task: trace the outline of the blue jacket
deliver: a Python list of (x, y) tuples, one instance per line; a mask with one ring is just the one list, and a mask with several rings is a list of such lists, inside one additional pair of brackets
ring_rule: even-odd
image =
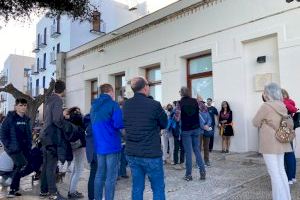
[(104, 155), (108, 154), (117, 153), (121, 151), (121, 135), (120, 131), (123, 127), (123, 123), (122, 112), (117, 102), (113, 101), (109, 95), (105, 94), (101, 94), (92, 104), (91, 112), (90, 112), (94, 142), (95, 152), (98, 154)]
[(84, 126), (86, 134), (86, 138), (85, 136), (86, 142), (86, 155), (88, 163), (90, 163), (94, 160), (96, 160), (95, 157), (96, 157), (94, 153), (94, 142), (91, 123), (90, 116), (90, 114), (88, 114), (84, 116)]
[(204, 126), (207, 125), (210, 127), (212, 126), (212, 120), (210, 115), (209, 112), (199, 112), (199, 116), (200, 124), (201, 133), (204, 133)]

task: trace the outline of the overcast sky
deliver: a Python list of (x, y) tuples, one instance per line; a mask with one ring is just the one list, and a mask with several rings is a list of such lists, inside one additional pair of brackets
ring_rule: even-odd
[(27, 20), (27, 22), (25, 23), (18, 22), (12, 21), (6, 24), (2, 22), (0, 22), (1, 29), (0, 30), (0, 42), (1, 46), (0, 51), (0, 70), (2, 70), (5, 61), (9, 54), (15, 54), (29, 56), (35, 56), (32, 52), (32, 44), (35, 40), (35, 29), (39, 18), (37, 17), (32, 17), (31, 21)]

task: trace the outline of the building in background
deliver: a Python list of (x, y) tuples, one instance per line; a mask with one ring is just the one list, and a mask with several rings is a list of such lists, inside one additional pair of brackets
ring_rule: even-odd
[[(264, 0), (222, 0), (181, 0), (131, 23), (116, 30), (119, 34), (116, 39), (109, 34), (81, 46), (65, 54), (65, 62), (57, 64), (57, 68), (66, 72), (66, 106), (79, 106), (84, 113), (89, 112), (92, 99), (97, 96), (97, 86), (104, 83), (109, 83), (115, 86), (118, 95), (126, 94), (130, 98), (133, 94), (128, 83), (134, 76), (145, 76), (150, 84), (151, 96), (165, 105), (181, 98), (178, 92), (181, 86), (188, 86), (192, 91), (194, 97), (198, 94), (205, 98), (210, 97), (214, 99), (216, 107), (220, 109), (221, 102), (225, 100), (229, 102), (233, 111), (233, 118), (235, 135), (232, 139), (230, 150), (238, 152), (258, 151), (258, 131), (252, 124), (252, 119), (262, 102), (261, 96), (264, 85), (272, 81), (277, 83), (287, 90), (293, 99), (300, 105), (299, 80), (300, 69), (299, 65), (300, 43), (300, 28), (299, 24), (300, 10), (298, 3), (288, 4), (284, 1)], [(221, 138), (216, 134), (215, 145), (216, 150), (221, 148)], [(297, 156), (300, 157), (300, 146), (296, 146)]]
[(122, 33), (115, 32), (116, 29), (134, 21), (171, 3), (172, 3), (178, 0), (167, 0), (163, 1), (157, 0), (92, 0), (91, 2), (96, 8), (93, 12), (93, 17), (91, 22), (87, 21), (75, 21), (71, 18), (64, 15), (53, 18), (43, 17), (38, 23), (36, 27), (36, 40), (33, 44), (33, 52), (36, 53), (35, 62), (31, 72), (33, 97), (42, 93), (44, 88), (48, 88), (51, 78), (56, 78), (56, 62), (58, 58), (57, 56), (59, 52), (67, 52), (95, 39), (104, 35), (109, 34), (111, 38), (116, 37)]
[[(4, 64), (4, 66), (0, 76), (0, 87), (3, 87), (8, 84), (12, 82), (13, 86), (22, 92), (27, 94), (31, 94), (30, 85), (31, 84), (30, 77), (30, 71), (34, 62), (34, 58), (30, 57), (13, 54), (9, 55)], [(3, 113), (5, 116), (9, 110), (14, 110), (15, 98), (11, 95), (7, 93), (1, 91), (0, 96), (0, 113)]]

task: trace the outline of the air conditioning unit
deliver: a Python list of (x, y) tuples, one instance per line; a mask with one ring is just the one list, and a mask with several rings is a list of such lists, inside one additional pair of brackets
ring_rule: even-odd
[(137, 9), (138, 7), (138, 0), (130, 0), (128, 1), (129, 11), (133, 11)]

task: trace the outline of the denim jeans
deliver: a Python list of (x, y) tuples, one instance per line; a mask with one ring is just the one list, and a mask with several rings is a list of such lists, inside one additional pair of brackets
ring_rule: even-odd
[(188, 176), (192, 175), (192, 151), (193, 149), (196, 158), (196, 162), (201, 173), (205, 172), (205, 168), (201, 154), (200, 149), (201, 144), (200, 137), (200, 130), (198, 129), (194, 129), (196, 130), (186, 131), (182, 131), (182, 139), (184, 147), (186, 158), (186, 174), (184, 175)]
[(164, 177), (163, 162), (161, 157), (157, 158), (143, 158), (131, 156), (127, 156), (127, 158), (129, 165), (131, 169), (132, 179), (132, 200), (143, 200), (143, 196), (145, 185), (145, 176), (147, 175), (151, 184), (152, 192), (153, 190), (153, 200), (165, 200), (165, 188)]
[(73, 156), (74, 164), (72, 172), (70, 179), (70, 183), (69, 190), (70, 193), (75, 193), (77, 190), (77, 186), (79, 182), (80, 176), (81, 176), (84, 169), (84, 164), (83, 160), (85, 159), (85, 148), (80, 148), (73, 151)]
[(49, 150), (43, 149), (43, 162), (41, 174), (41, 184), (40, 189), (42, 193), (48, 193), (53, 194), (57, 192), (56, 183), (56, 173), (58, 158), (57, 159), (57, 154), (55, 154), (55, 151), (51, 151)]
[(95, 155), (91, 163), (90, 164), (90, 173), (88, 183), (88, 199), (90, 200), (94, 200), (94, 183), (97, 170), (97, 159)]
[(118, 175), (120, 157), (120, 153), (112, 153), (114, 154), (101, 155), (97, 154), (97, 163), (98, 165), (95, 179), (94, 184), (94, 195), (96, 200), (102, 200), (103, 194), (103, 189), (105, 189), (105, 200), (112, 200), (114, 199), (115, 187)]
[(126, 168), (128, 163), (127, 162), (125, 154), (125, 144), (124, 146), (123, 144), (121, 153), (120, 158), (120, 163), (119, 174), (118, 172), (119, 176), (127, 176)]
[[(296, 159), (294, 151), (290, 152), (286, 152), (284, 155), (284, 158), (285, 168), (288, 179), (288, 181), (292, 181), (292, 179), (295, 179), (296, 175)], [(292, 147), (294, 146), (291, 143)]]

